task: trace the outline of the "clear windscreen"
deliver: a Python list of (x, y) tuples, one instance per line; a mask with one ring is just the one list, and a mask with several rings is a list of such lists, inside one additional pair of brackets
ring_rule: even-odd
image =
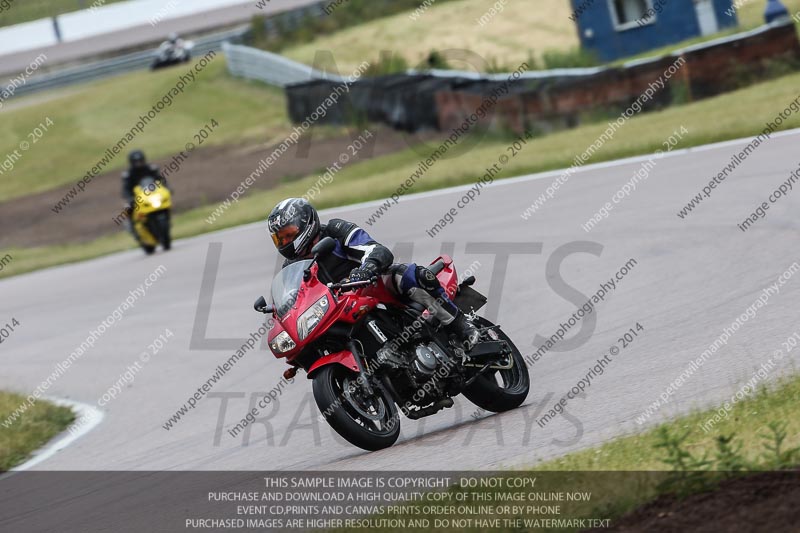
[(143, 190), (148, 191), (154, 191), (157, 187), (155, 178), (151, 176), (148, 176), (143, 178), (139, 181), (139, 185)]
[(303, 280), (303, 271), (313, 262), (310, 260), (303, 260), (288, 265), (277, 274), (272, 283), (271, 290), (271, 296), (278, 316), (284, 316), (293, 306), (296, 300), (299, 289)]

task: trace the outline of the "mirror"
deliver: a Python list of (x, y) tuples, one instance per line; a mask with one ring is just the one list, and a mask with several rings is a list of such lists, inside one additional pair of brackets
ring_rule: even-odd
[(331, 237), (326, 237), (322, 239), (312, 247), (311, 251), (314, 256), (320, 256), (320, 257), (328, 255), (333, 252), (336, 246), (336, 241)]
[(254, 309), (259, 312), (263, 313), (267, 313), (268, 312), (267, 308), (267, 304), (265, 299), (264, 296), (260, 296), (255, 302), (254, 305)]

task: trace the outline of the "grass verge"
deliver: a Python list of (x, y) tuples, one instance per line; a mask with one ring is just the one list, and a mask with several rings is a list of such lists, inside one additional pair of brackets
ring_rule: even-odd
[[(0, 472), (7, 471), (26, 460), (33, 451), (41, 447), (56, 435), (67, 428), (75, 418), (74, 414), (69, 408), (55, 405), (43, 400), (39, 400), (24, 413), (19, 419), (0, 430)], [(4, 422), (18, 407), (26, 401), (25, 397), (16, 393), (0, 392), (0, 421)]]
[(613, 440), (599, 447), (578, 452), (533, 466), (536, 471), (649, 471), (672, 470), (671, 466), (663, 461), (667, 458), (659, 445), (663, 443), (663, 431), (673, 435), (688, 433), (682, 447), (696, 456), (714, 456), (718, 450), (718, 437), (733, 435), (742, 444), (741, 455), (749, 463), (760, 464), (765, 455), (765, 437), (770, 434), (769, 425), (773, 423), (786, 423), (787, 438), (784, 443), (786, 450), (800, 445), (800, 377), (792, 377), (781, 381), (772, 388), (763, 387), (746, 399), (732, 405), (727, 418), (714, 424), (707, 433), (700, 427), (715, 415), (716, 409), (700, 411), (666, 423), (645, 432)]
[[(579, 46), (575, 25), (569, 18), (571, 7), (568, 1), (548, 2), (547, 9), (533, 9), (524, 2), (505, 2), (501, 12), (479, 24), (478, 20), (485, 16), (495, 5), (482, 0), (463, 0), (444, 3), (428, 2), (429, 8), (415, 14), (413, 10), (382, 18), (320, 37), (306, 44), (295, 46), (282, 51), (287, 57), (312, 65), (319, 50), (332, 52), (340, 72), (351, 73), (363, 60), (376, 61), (380, 51), (385, 50), (400, 54), (414, 67), (423, 63), (432, 50), (469, 50), (467, 54), (447, 54), (452, 68), (469, 70), (482, 69), (495, 62), (507, 65), (517, 65), (533, 56), (540, 59), (546, 50), (570, 50)], [(453, 59), (457, 56), (466, 58), (465, 64)]]
[[(588, 162), (593, 163), (653, 152), (677, 129), (683, 125), (688, 131), (677, 149), (756, 135), (764, 129), (766, 122), (774, 120), (776, 114), (797, 97), (800, 74), (794, 74), (705, 100), (633, 117)], [(314, 199), (315, 207), (324, 208), (389, 197), (417, 168), (420, 159), (429, 154), (433, 147), (418, 147), (360, 163), (343, 169)], [(212, 225), (205, 220), (217, 206), (204, 206), (174, 217), (174, 235), (178, 239), (260, 220), (272, 206), (285, 197), (304, 195), (320, 177), (315, 175), (281, 184), (276, 188), (247, 195), (237, 202)], [(567, 167), (571, 164), (576, 153), (582, 152), (593, 143), (608, 126), (603, 123), (587, 125), (528, 141), (523, 150), (503, 168), (500, 178)], [(85, 244), (6, 250), (15, 259), (0, 272), (0, 278), (51, 266), (83, 260), (134, 247), (131, 237), (123, 232)], [(488, 135), (480, 143), (456, 157), (438, 163), (416, 182), (413, 193), (473, 182), (483, 174), (482, 169), (496, 162), (505, 152), (509, 140)], [(795, 114), (781, 124), (781, 129), (800, 128), (800, 114)], [(698, 175), (698, 184), (705, 183), (707, 177)]]
[[(469, 49), (470, 55), (445, 54), (449, 57), (465, 57), (467, 62), (452, 61), (448, 68), (510, 71), (525, 60), (536, 69), (576, 66), (557, 59), (579, 56), (579, 43), (574, 22), (569, 19), (572, 7), (568, 1), (554, 2), (544, 10), (532, 10), (521, 4), (506, 1), (500, 10), (492, 4), (475, 0), (463, 0), (447, 3), (429, 3), (430, 7), (420, 13), (413, 10), (367, 22), (310, 39), (314, 33), (308, 30), (301, 37), (309, 37), (309, 42), (288, 47), (280, 52), (306, 64), (313, 64), (319, 51), (332, 52), (341, 73), (353, 71), (364, 59), (376, 61), (378, 52), (371, 43), (381, 42), (381, 49), (396, 53), (412, 67), (425, 68), (428, 55), (433, 51)], [(614, 61), (611, 65), (619, 65), (628, 61), (665, 55), (686, 47), (755, 28), (764, 24), (764, 2), (746, 1), (737, 10), (738, 26), (709, 35), (696, 37)], [(800, 0), (782, 0), (791, 15), (800, 14)], [(345, 5), (339, 12), (346, 12), (349, 8)], [(490, 10), (498, 11), (492, 17)]]
[[(765, 23), (764, 16), (765, 2), (753, 1), (743, 2), (737, 10), (737, 16), (741, 27), (746, 30), (752, 29), (760, 25)], [(800, 0), (781, 0), (792, 16), (800, 11)]]

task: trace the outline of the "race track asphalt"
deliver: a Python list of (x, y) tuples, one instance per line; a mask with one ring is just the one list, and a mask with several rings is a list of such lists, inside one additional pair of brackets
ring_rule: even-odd
[[(578, 345), (565, 351), (549, 351), (530, 368), (532, 390), (523, 408), (473, 421), (474, 406), (461, 397), (453, 408), (417, 423), (403, 418), (401, 440), (393, 448), (369, 454), (340, 441), (318, 416), (310, 385), (302, 373), (242, 436), (232, 437), (227, 433), (262, 395), (277, 385), (286, 366), (263, 349), (250, 352), (211, 388), (216, 397), (205, 397), (168, 431), (162, 426), (259, 325), (262, 318), (251, 309), (254, 298), (267, 292), (277, 258), (261, 223), (176, 242), (173, 251), (146, 257), (137, 250), (0, 281), (0, 324), (15, 318), (21, 323), (0, 348), (3, 361), (0, 388), (30, 393), (161, 264), (164, 273), (83, 356), (49, 387), (46, 395), (94, 405), (167, 327), (175, 335), (107, 405), (101, 423), (35, 468), (45, 470), (361, 470), (489, 469), (530, 464), (642, 429), (635, 419), (793, 263), (798, 260), (797, 195), (781, 199), (746, 233), (736, 226), (798, 167), (798, 131), (777, 136), (759, 148), (686, 219), (675, 215), (748, 141), (741, 141), (670, 154), (589, 234), (580, 227), (643, 165), (639, 159), (590, 166), (578, 171), (527, 221), (520, 215), (560, 172), (498, 181), (486, 189), (435, 239), (424, 232), (466, 193), (463, 188), (405, 197), (373, 226), (364, 226), (374, 237), (395, 248), (399, 259), (426, 262), (437, 256), (444, 242), (462, 269), (472, 264), (481, 291), (496, 305), (487, 309), (528, 356), (536, 335), (549, 336), (632, 258), (637, 262), (590, 316), (567, 332), (570, 337), (583, 326)], [(645, 424), (727, 400), (798, 327), (800, 277), (790, 278), (670, 398)], [(566, 409), (567, 413), (540, 427), (535, 421), (576, 384), (624, 333), (639, 322), (644, 329)], [(376, 209), (374, 203), (323, 212), (362, 223)], [(768, 379), (790, 371), (800, 360), (797, 351), (790, 353)], [(506, 265), (501, 256), (512, 251)]]

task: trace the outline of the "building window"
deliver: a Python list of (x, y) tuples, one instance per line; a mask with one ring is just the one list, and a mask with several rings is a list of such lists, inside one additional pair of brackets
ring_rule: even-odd
[(621, 31), (646, 25), (651, 24), (655, 21), (655, 12), (653, 9), (652, 0), (609, 0), (609, 5), (612, 15), (612, 20), (617, 31)]

